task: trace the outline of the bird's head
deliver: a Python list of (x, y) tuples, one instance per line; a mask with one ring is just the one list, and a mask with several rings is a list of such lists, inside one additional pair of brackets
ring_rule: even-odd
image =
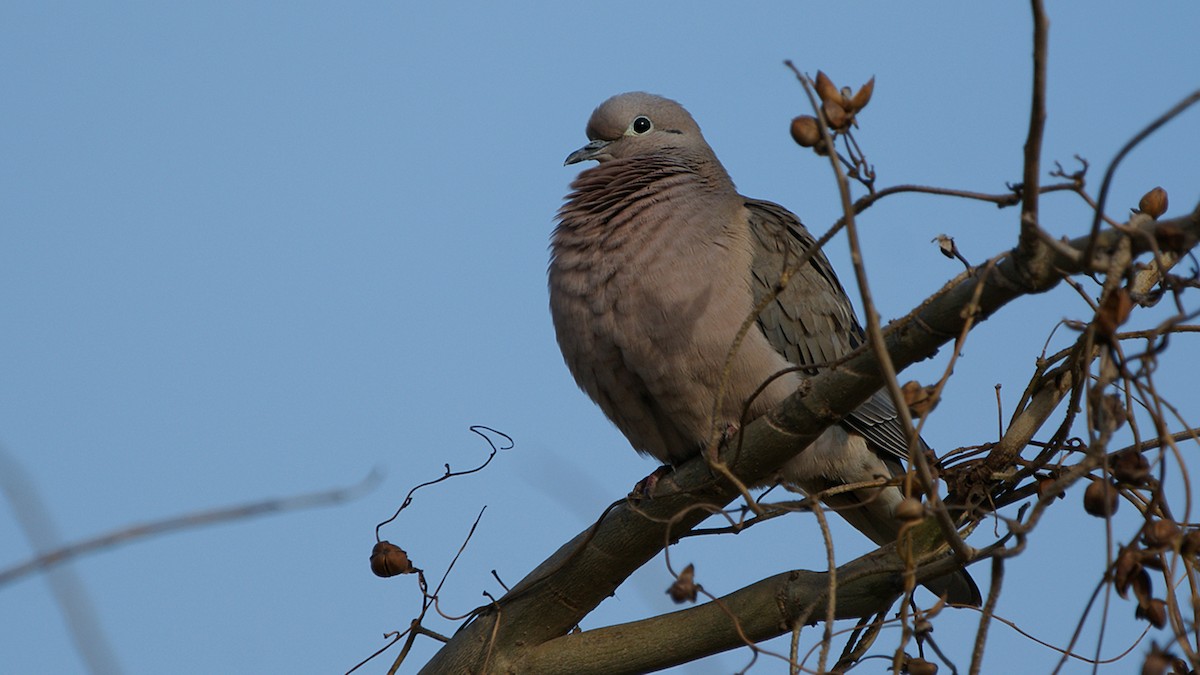
[(595, 160), (602, 163), (610, 160), (639, 155), (694, 151), (710, 154), (710, 150), (700, 131), (699, 127), (688, 112), (677, 102), (663, 97), (643, 92), (631, 92), (613, 96), (600, 105), (590, 117), (586, 131), (590, 142), (572, 153), (565, 159), (564, 166), (588, 160)]

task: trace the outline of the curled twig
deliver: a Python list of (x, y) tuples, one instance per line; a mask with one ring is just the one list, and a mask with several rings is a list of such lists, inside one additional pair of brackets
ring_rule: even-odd
[[(515, 444), (511, 437), (499, 431), (483, 425), (472, 425), (469, 430), (483, 438), (491, 448), (489, 456), (479, 465), (471, 469), (460, 471), (453, 471), (448, 463), (444, 464), (444, 474), (437, 478), (414, 486), (408, 493), (393, 515), (376, 525), (375, 532), (377, 541), (380, 541), (380, 531), (382, 527), (394, 521), (412, 503), (414, 494), (419, 490), (425, 487), (440, 483), (454, 477), (476, 473), (487, 467), (499, 451), (513, 448)], [(505, 440), (506, 444), (498, 447), (494, 440), (484, 432), (496, 433)]]

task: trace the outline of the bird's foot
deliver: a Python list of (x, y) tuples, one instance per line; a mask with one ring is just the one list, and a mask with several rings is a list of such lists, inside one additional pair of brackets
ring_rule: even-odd
[(670, 465), (662, 465), (650, 474), (638, 482), (628, 496), (632, 499), (636, 501), (650, 498), (652, 493), (659, 481), (661, 479), (671, 473), (674, 468)]
[(726, 421), (720, 431), (720, 435), (716, 446), (708, 445), (704, 450), (705, 456), (710, 462), (717, 461), (720, 449), (727, 446), (740, 431), (740, 426), (737, 422), (731, 421)]
[(737, 422), (731, 421), (727, 421), (722, 432), (722, 436), (721, 440), (722, 444), (727, 444), (740, 432), (740, 426)]

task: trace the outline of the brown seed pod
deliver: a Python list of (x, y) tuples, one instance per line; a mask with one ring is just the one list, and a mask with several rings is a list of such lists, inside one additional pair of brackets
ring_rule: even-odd
[(1131, 579), (1131, 587), (1134, 593), (1134, 597), (1138, 601), (1139, 605), (1146, 605), (1153, 597), (1153, 588), (1152, 581), (1147, 571), (1142, 567)]
[(1120, 396), (1116, 394), (1107, 394), (1099, 397), (1094, 403), (1093, 411), (1094, 423), (1097, 428), (1110, 433), (1121, 428), (1127, 420), (1128, 416)]
[(1171, 659), (1164, 653), (1155, 650), (1147, 655), (1142, 668), (1141, 675), (1165, 675), (1167, 667), (1171, 664)]
[(1110, 516), (1117, 511), (1119, 494), (1115, 486), (1106, 479), (1095, 479), (1085, 490), (1083, 500), (1084, 509), (1088, 514), (1098, 517), (1105, 517)]
[(1096, 329), (1102, 338), (1109, 338), (1116, 332), (1117, 328), (1127, 320), (1133, 308), (1133, 304), (1128, 292), (1123, 288), (1117, 288), (1112, 292), (1107, 294), (1101, 302), (1095, 318)]
[(1152, 652), (1146, 656), (1141, 672), (1142, 675), (1166, 675), (1166, 669), (1170, 664), (1170, 659), (1164, 654), (1157, 652)]
[(1127, 598), (1128, 590), (1137, 573), (1145, 573), (1140, 562), (1141, 557), (1136, 549), (1126, 547), (1121, 549), (1114, 564), (1113, 575), (1114, 588), (1122, 598)]
[(851, 98), (849, 107), (851, 111), (856, 113), (864, 108), (869, 102), (873, 93), (875, 79), (873, 76), (869, 81), (862, 86), (856, 94)]
[(1135, 610), (1135, 618), (1141, 619), (1145, 619), (1155, 627), (1161, 629), (1167, 624), (1167, 611), (1165, 602), (1161, 599), (1151, 599), (1146, 602), (1139, 605)]
[(840, 91), (828, 76), (821, 71), (818, 71), (815, 81), (815, 88), (818, 95), (822, 102), (835, 102), (840, 103), (842, 97)]
[(1131, 449), (1126, 449), (1114, 455), (1110, 467), (1113, 476), (1117, 481), (1136, 486), (1143, 485), (1150, 475), (1150, 465), (1144, 455)]
[(1140, 555), (1140, 563), (1147, 568), (1161, 571), (1166, 569), (1160, 552), (1145, 550)]
[(910, 675), (935, 675), (938, 671), (938, 666), (934, 663), (919, 657), (913, 657), (908, 659), (904, 671)]
[(815, 147), (821, 140), (821, 136), (818, 119), (811, 116), (803, 115), (794, 118), (791, 123), (790, 132), (793, 139), (796, 143), (802, 147)]
[(920, 500), (912, 497), (909, 497), (902, 500), (896, 507), (894, 514), (896, 519), (902, 522), (911, 522), (918, 521), (924, 518), (924, 507)]
[(698, 594), (698, 586), (694, 580), (694, 565), (689, 563), (680, 573), (674, 583), (666, 591), (675, 603), (691, 602), (695, 602)]
[(373, 573), (383, 578), (404, 574), (408, 574), (417, 571), (409, 559), (405, 551), (387, 541), (380, 541), (374, 547), (370, 559), (370, 565)]
[(1060, 499), (1064, 497), (1065, 493), (1060, 489), (1052, 494), (1050, 493), (1057, 479), (1052, 475), (1037, 476), (1037, 491), (1039, 496), (1043, 499), (1048, 499), (1055, 498)]
[(1181, 535), (1181, 530), (1175, 522), (1168, 520), (1157, 520), (1147, 525), (1144, 529), (1142, 537), (1144, 543), (1148, 546), (1156, 548), (1168, 547), (1172, 547)]
[(936, 407), (938, 400), (934, 398), (935, 386), (922, 386), (918, 381), (908, 381), (901, 388), (910, 411), (914, 417), (923, 417)]
[(1187, 664), (1152, 642), (1150, 651), (1147, 655), (1141, 671), (1141, 675), (1167, 675), (1170, 667), (1170, 675), (1186, 675), (1190, 670)]
[(1180, 551), (1186, 555), (1195, 556), (1200, 553), (1200, 529), (1192, 529), (1183, 538)]
[(1152, 218), (1156, 219), (1165, 213), (1168, 207), (1168, 196), (1166, 191), (1161, 187), (1156, 187), (1143, 195), (1139, 202), (1138, 210)]
[(821, 108), (827, 123), (831, 130), (838, 131), (845, 131), (851, 118), (841, 104), (835, 101), (824, 101)]

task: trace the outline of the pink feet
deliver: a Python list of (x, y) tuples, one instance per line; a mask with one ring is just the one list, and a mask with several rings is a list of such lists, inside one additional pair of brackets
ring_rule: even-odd
[(629, 497), (635, 500), (639, 500), (645, 498), (650, 498), (652, 493), (660, 479), (668, 475), (673, 471), (673, 467), (669, 465), (662, 465), (650, 474), (637, 483), (629, 495)]

